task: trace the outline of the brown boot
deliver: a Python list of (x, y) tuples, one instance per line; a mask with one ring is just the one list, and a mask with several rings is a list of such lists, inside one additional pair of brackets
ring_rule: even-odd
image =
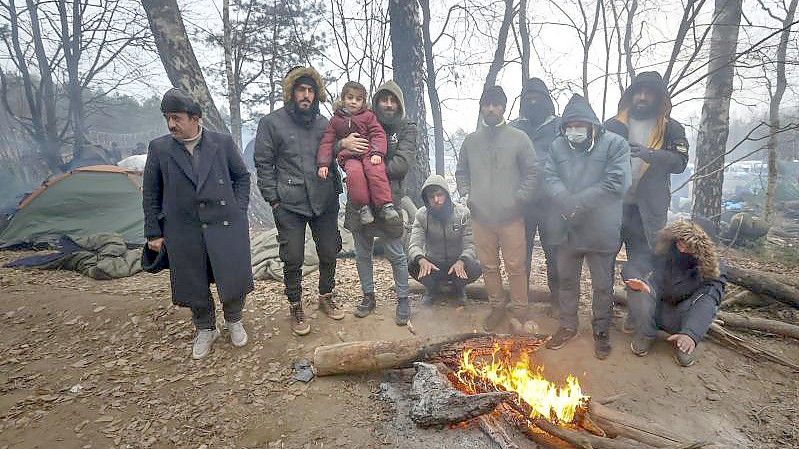
[(301, 302), (299, 300), (298, 302), (290, 304), (290, 311), (291, 317), (290, 319), (292, 332), (299, 336), (303, 336), (309, 334), (311, 330), (310, 324), (306, 322)]
[(319, 309), (329, 317), (335, 320), (340, 320), (344, 318), (344, 312), (339, 306), (336, 302), (333, 296), (333, 293), (328, 293), (326, 294), (321, 294), (319, 297)]
[(501, 323), (504, 319), (506, 314), (506, 307), (502, 306), (492, 306), (491, 311), (484, 321), (483, 326), (485, 330), (491, 332), (495, 330)]

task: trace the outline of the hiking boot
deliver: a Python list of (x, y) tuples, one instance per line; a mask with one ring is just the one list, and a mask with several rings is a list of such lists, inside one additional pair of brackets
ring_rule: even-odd
[(453, 306), (458, 307), (466, 306), (468, 301), (464, 288), (459, 288), (455, 287), (451, 301)]
[(330, 318), (335, 320), (339, 320), (343, 319), (345, 315), (344, 312), (337, 303), (334, 298), (332, 293), (325, 294), (321, 294), (319, 297), (319, 309), (324, 313)]
[(192, 355), (193, 359), (198, 360), (207, 356), (211, 351), (213, 343), (220, 334), (217, 329), (199, 329), (194, 340)]
[(398, 298), (398, 302), (396, 308), (395, 319), (395, 323), (399, 326), (404, 326), (408, 323), (410, 316), (411, 311), (410, 308), (410, 302), (408, 297), (404, 297), (402, 298)]
[(635, 326), (633, 322), (632, 318), (629, 313), (628, 313), (622, 325), (622, 332), (626, 334), (634, 334), (635, 332)]
[(376, 302), (374, 293), (364, 293), (363, 299), (354, 312), (354, 315), (359, 318), (366, 317), (374, 311), (376, 307)]
[(596, 358), (600, 360), (604, 360), (610, 355), (611, 349), (610, 341), (608, 333), (600, 333), (594, 335), (594, 344), (595, 354)]
[(310, 324), (306, 322), (301, 302), (297, 301), (296, 303), (290, 303), (291, 327), (293, 333), (299, 336), (303, 336), (309, 334), (311, 330)]
[(689, 354), (684, 352), (675, 346), (674, 349), (674, 358), (678, 365), (682, 367), (687, 367), (692, 366), (696, 362), (696, 358), (694, 353)]
[(360, 219), (361, 224), (368, 224), (373, 223), (375, 219), (370, 209), (369, 205), (364, 205), (359, 209), (359, 213)]
[(655, 339), (653, 338), (641, 336), (635, 336), (630, 343), (630, 347), (633, 353), (634, 354), (640, 357), (643, 357), (647, 355), (653, 344)]
[(226, 323), (226, 327), (230, 334), (231, 343), (236, 347), (242, 347), (246, 345), (248, 341), (248, 336), (244, 327), (242, 320), (235, 321), (237, 322)]
[(504, 319), (507, 311), (506, 307), (502, 306), (492, 306), (491, 312), (489, 314), (485, 319), (483, 323), (484, 330), (491, 332), (495, 330), (501, 323)]
[(381, 207), (381, 211), (383, 218), (386, 222), (396, 222), (400, 220), (399, 214), (392, 203), (387, 203)]
[(432, 293), (426, 289), (422, 296), (420, 302), (422, 306), (428, 307), (433, 306), (436, 302), (436, 298), (433, 293)]
[(547, 341), (545, 347), (552, 350), (557, 350), (563, 347), (568, 341), (572, 339), (577, 335), (577, 331), (562, 327)]

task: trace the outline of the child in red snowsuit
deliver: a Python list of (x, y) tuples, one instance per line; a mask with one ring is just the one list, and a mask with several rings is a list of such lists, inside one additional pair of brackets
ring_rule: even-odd
[(387, 140), (385, 132), (374, 113), (366, 107), (366, 88), (359, 83), (350, 81), (345, 84), (342, 90), (340, 103), (323, 134), (317, 156), (318, 175), (323, 179), (327, 178), (330, 165), (332, 161), (335, 143), (354, 132), (369, 140), (369, 150), (361, 154), (346, 150), (341, 150), (336, 159), (346, 172), (346, 185), (349, 198), (359, 209), (361, 222), (367, 224), (375, 220), (370, 208), (372, 204), (387, 222), (399, 220), (399, 216), (393, 205), (390, 187), (384, 163), (387, 147)]

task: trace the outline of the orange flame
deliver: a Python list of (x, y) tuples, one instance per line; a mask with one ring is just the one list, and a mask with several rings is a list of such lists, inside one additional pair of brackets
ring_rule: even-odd
[(543, 377), (543, 366), (530, 367), (527, 354), (523, 353), (515, 363), (510, 361), (510, 356), (504, 357), (500, 360), (497, 356), (500, 350), (499, 344), (495, 344), (490, 363), (481, 362), (471, 357), (472, 349), (465, 349), (456, 377), (470, 390), (475, 391), (477, 383), (503, 391), (516, 393), (519, 400), (527, 404), (531, 409), (530, 418), (542, 417), (556, 423), (570, 423), (574, 421), (577, 410), (589, 400), (589, 396), (583, 395), (578, 380), (572, 375), (567, 376), (565, 385), (558, 386)]

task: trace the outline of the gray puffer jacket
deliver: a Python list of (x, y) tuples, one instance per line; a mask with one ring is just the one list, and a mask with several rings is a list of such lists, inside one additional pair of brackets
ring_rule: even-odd
[(440, 187), (449, 193), (445, 179), (439, 175), (431, 175), (424, 184), (422, 190), (422, 198), (425, 205), (417, 211), (412, 229), (408, 252), (409, 259), (414, 262), (423, 257), (441, 262), (449, 262), (458, 259), (465, 260), (476, 260), (470, 212), (466, 207), (452, 203), (448, 197), (448, 201), (454, 206), (452, 212), (443, 222), (428, 211), (425, 191), (430, 187)]
[(628, 142), (623, 138), (613, 133), (605, 131), (589, 104), (582, 96), (574, 95), (564, 110), (561, 124), (578, 121), (594, 124), (592, 141), (584, 148), (576, 148), (562, 135), (554, 139), (545, 169), (545, 186), (552, 199), (555, 212), (547, 218), (555, 222), (548, 224), (553, 231), (549, 237), (549, 244), (558, 245), (568, 242), (574, 248), (582, 251), (615, 253), (619, 250), (623, 197), (631, 182), (630, 153)]

